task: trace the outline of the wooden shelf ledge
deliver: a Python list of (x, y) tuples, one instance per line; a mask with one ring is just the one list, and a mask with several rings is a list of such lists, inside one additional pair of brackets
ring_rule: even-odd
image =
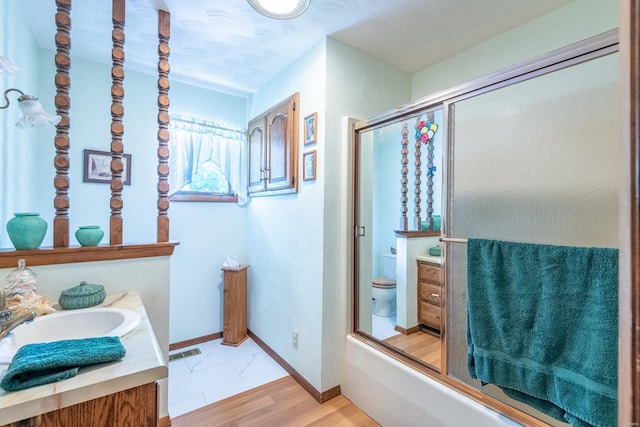
[(82, 247), (78, 246), (63, 248), (47, 247), (31, 250), (0, 249), (0, 268), (17, 267), (19, 259), (24, 258), (28, 266), (64, 264), (86, 262), (141, 258), (163, 256), (170, 256), (179, 242), (166, 242), (162, 243), (105, 245), (90, 247)]
[(441, 234), (441, 230), (430, 230), (414, 231), (394, 230), (396, 237), (411, 238), (428, 237), (432, 237), (437, 236), (438, 238)]

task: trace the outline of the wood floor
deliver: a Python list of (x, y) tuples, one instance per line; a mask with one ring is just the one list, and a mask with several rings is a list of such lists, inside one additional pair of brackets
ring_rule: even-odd
[(408, 335), (396, 335), (383, 341), (387, 342), (400, 350), (409, 354), (435, 367), (439, 370), (441, 369), (441, 339), (427, 332), (419, 331)]
[(268, 426), (310, 426), (323, 427), (380, 426), (376, 422), (358, 408), (345, 397), (341, 395), (320, 404), (299, 385), (290, 375), (283, 378), (221, 401), (187, 414), (182, 415), (171, 420), (173, 427), (242, 427), (255, 426), (259, 427)]

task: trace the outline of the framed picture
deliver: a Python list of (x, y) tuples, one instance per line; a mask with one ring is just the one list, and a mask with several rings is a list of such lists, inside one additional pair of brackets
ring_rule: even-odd
[[(83, 182), (105, 183), (109, 183), (111, 179), (111, 170), (110, 166), (112, 157), (110, 152), (99, 151), (86, 149), (85, 148), (84, 153)], [(122, 175), (124, 185), (131, 185), (131, 154), (123, 154), (123, 170)]]
[(307, 181), (308, 180), (316, 180), (316, 176), (317, 154), (316, 155), (317, 149), (303, 154), (303, 180)]
[(305, 132), (304, 137), (304, 145), (309, 145), (317, 142), (317, 111), (304, 118), (304, 128)]

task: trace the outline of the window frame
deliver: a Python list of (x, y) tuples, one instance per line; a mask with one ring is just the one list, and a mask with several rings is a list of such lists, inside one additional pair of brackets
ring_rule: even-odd
[[(168, 195), (169, 202), (202, 202), (225, 203), (238, 203), (239, 198), (238, 193), (239, 189), (234, 190), (231, 185), (230, 177), (224, 176), (228, 183), (230, 192), (226, 193), (209, 192), (205, 191), (179, 190)], [(171, 114), (171, 122), (175, 120), (187, 123), (192, 123), (201, 126), (207, 126), (218, 130), (236, 132), (240, 132), (244, 134), (246, 139), (246, 131), (243, 129), (232, 129), (225, 126), (209, 120), (178, 114)], [(240, 156), (238, 167), (242, 175), (242, 153)], [(172, 138), (169, 139), (169, 148), (175, 148), (175, 146), (172, 147)], [(176, 173), (176, 170), (170, 170), (169, 174)], [(172, 132), (171, 125), (169, 131)]]
[(190, 191), (178, 191), (169, 196), (169, 200), (172, 202), (213, 202), (238, 203), (238, 197), (236, 193), (226, 193), (228, 194), (206, 192)]

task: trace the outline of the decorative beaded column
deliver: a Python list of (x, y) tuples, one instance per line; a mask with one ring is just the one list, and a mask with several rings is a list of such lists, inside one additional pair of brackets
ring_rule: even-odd
[(55, 61), (56, 71), (55, 79), (56, 93), (54, 101), (57, 114), (62, 118), (56, 126), (56, 134), (54, 140), (54, 144), (56, 151), (54, 162), (56, 173), (54, 180), (54, 186), (56, 193), (54, 200), (55, 216), (53, 222), (53, 247), (69, 247), (69, 199), (68, 195), (69, 187), (69, 177), (68, 173), (70, 161), (69, 156), (70, 140), (69, 135), (70, 121), (69, 117), (70, 101), (69, 91), (70, 87), (70, 54), (69, 56), (71, 42), (70, 35), (71, 19), (70, 15), (71, 5), (71, 0), (56, 0), (57, 11), (55, 16), (56, 28), (56, 33), (55, 37), (56, 49)]
[(414, 154), (415, 158), (414, 165), (415, 166), (414, 173), (415, 180), (414, 183), (414, 220), (413, 229), (419, 231), (421, 227), (421, 167), (422, 163), (421, 158), (421, 141), (418, 135), (420, 120), (420, 116), (416, 117), (415, 131), (415, 150)]
[[(434, 159), (434, 147), (433, 142), (434, 138), (432, 137), (427, 140), (427, 210), (427, 221), (429, 225), (428, 227), (429, 231), (433, 229), (433, 196), (434, 192), (433, 187), (433, 172), (432, 172), (434, 165), (433, 161)], [(435, 112), (431, 111), (426, 113), (428, 123), (434, 123), (434, 113)]]
[(168, 215), (169, 203), (168, 195), (169, 189), (168, 177), (169, 173), (169, 167), (168, 162), (170, 153), (169, 152), (168, 143), (170, 138), (168, 128), (170, 119), (168, 112), (170, 103), (169, 94), (170, 83), (168, 77), (170, 69), (169, 62), (170, 49), (168, 44), (170, 36), (170, 16), (169, 12), (163, 10), (159, 10), (158, 15), (158, 37), (159, 41), (158, 50), (159, 59), (158, 66), (158, 89), (159, 93), (158, 98), (158, 132), (157, 136), (158, 140), (158, 167), (157, 171), (158, 175), (158, 197), (157, 206), (158, 210), (157, 225), (157, 242), (169, 242), (169, 219)]
[(407, 203), (408, 199), (407, 195), (408, 191), (408, 152), (409, 154), (408, 145), (408, 126), (405, 121), (401, 133), (402, 137), (401, 144), (402, 148), (401, 149), (401, 207), (400, 230), (406, 231), (408, 230)]
[(122, 213), (123, 203), (122, 196), (123, 182), (122, 177), (123, 167), (123, 144), (122, 140), (124, 129), (122, 122), (124, 111), (122, 102), (124, 95), (124, 89), (122, 84), (124, 77), (124, 47), (125, 35), (124, 31), (125, 15), (125, 0), (113, 0), (112, 7), (112, 20), (113, 24), (112, 37), (113, 46), (112, 51), (112, 86), (111, 90), (112, 100), (111, 113), (112, 117), (111, 130), (112, 139), (111, 144), (111, 171), (112, 175), (110, 183), (111, 193), (110, 206), (111, 210), (110, 225), (110, 245), (122, 244), (123, 224)]

